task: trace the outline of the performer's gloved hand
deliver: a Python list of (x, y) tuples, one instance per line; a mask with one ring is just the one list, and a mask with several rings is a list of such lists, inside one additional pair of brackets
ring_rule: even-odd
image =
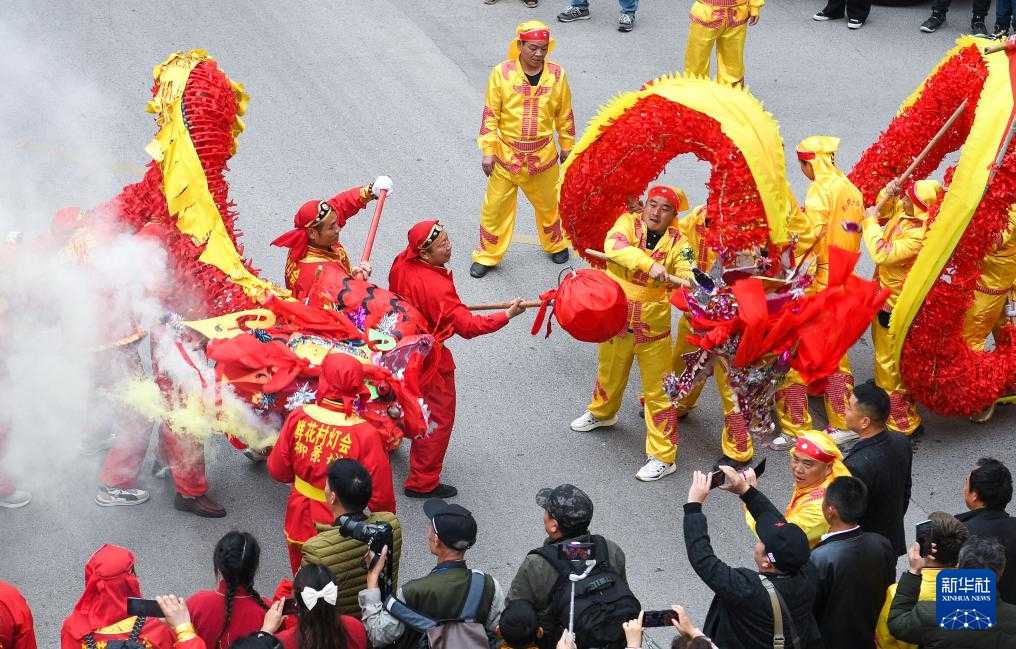
[(362, 262), (361, 264), (352, 268), (351, 275), (355, 278), (366, 281), (372, 275), (372, 265), (368, 262)]
[(393, 187), (393, 182), (391, 178), (384, 175), (382, 175), (377, 177), (371, 186), (371, 193), (375, 199), (379, 198), (382, 190), (386, 191), (388, 195), (391, 195)]

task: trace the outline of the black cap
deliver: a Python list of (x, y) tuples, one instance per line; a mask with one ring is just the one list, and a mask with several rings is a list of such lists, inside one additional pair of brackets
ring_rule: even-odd
[(438, 538), (448, 547), (460, 551), (465, 551), (475, 543), (477, 534), (477, 525), (470, 511), (460, 505), (448, 503), (440, 499), (429, 499), (424, 504), (423, 509), (426, 516), (431, 520)]
[(541, 489), (536, 496), (536, 503), (542, 508), (565, 530), (571, 532), (577, 532), (585, 530), (591, 521), (593, 513), (593, 503), (586, 493), (574, 485), (568, 484), (563, 484), (552, 489), (548, 488)]
[(787, 522), (784, 518), (773, 514), (765, 514), (756, 521), (756, 531), (770, 560), (782, 573), (793, 574), (798, 572), (808, 563), (810, 555), (810, 548), (807, 536), (801, 528), (795, 524)]

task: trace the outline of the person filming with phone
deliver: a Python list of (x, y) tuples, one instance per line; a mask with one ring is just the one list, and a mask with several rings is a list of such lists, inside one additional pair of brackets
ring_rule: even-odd
[(778, 647), (801, 649), (820, 649), (824, 645), (812, 611), (816, 592), (816, 575), (809, 563), (810, 550), (807, 536), (800, 527), (787, 521), (766, 497), (755, 487), (756, 479), (753, 468), (741, 473), (726, 465), (719, 467), (726, 479), (720, 488), (739, 496), (756, 522), (755, 530), (760, 540), (753, 547), (753, 557), (758, 570), (731, 567), (716, 556), (711, 546), (703, 504), (710, 493), (711, 474), (695, 471), (684, 508), (683, 531), (689, 562), (696, 573), (714, 594), (702, 630), (719, 647), (726, 649), (771, 649)]

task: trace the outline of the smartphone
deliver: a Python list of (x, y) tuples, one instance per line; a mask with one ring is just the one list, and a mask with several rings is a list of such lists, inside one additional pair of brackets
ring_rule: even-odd
[(160, 606), (156, 600), (130, 597), (127, 597), (127, 612), (128, 616), (141, 616), (151, 618), (163, 618), (164, 614)]
[[(726, 476), (721, 470), (715, 470), (710, 475), (710, 490), (714, 489), (725, 484)], [(757, 479), (764, 474), (766, 466), (766, 458), (764, 458), (753, 468)]]
[(292, 598), (287, 598), (284, 602), (282, 610), (282, 615), (294, 615), (298, 614), (298, 610), (297, 601)]
[(672, 610), (652, 610), (643, 612), (643, 628), (654, 628), (671, 626), (672, 622), (676, 617), (676, 612)]
[(931, 552), (931, 540), (933, 524), (932, 520), (926, 520), (917, 524), (915, 528), (915, 538), (919, 545), (920, 553), (922, 557), (927, 557)]
[(585, 543), (574, 541), (559, 544), (559, 550), (561, 558), (570, 561), (586, 561), (592, 559), (595, 546), (593, 543)]

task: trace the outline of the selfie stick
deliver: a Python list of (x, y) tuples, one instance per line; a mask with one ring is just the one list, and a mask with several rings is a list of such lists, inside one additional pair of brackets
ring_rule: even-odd
[(580, 574), (569, 573), (569, 579), (571, 583), (571, 596), (569, 616), (569, 624), (568, 629), (570, 633), (574, 634), (574, 604), (576, 583), (586, 578), (589, 574), (596, 564), (596, 560), (586, 560), (587, 566), (584, 572)]

